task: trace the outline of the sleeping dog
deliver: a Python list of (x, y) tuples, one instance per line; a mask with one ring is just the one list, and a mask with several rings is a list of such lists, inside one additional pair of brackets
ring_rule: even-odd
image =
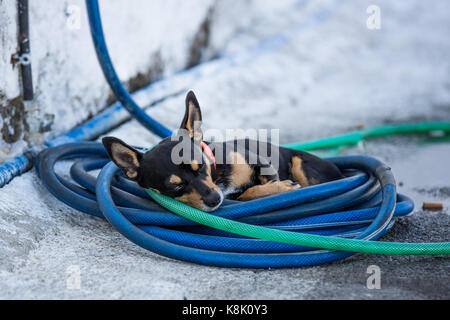
[[(294, 190), (343, 178), (342, 173), (334, 164), (308, 153), (275, 146), (269, 143), (247, 139), (229, 141), (217, 143), (204, 142), (201, 127), (202, 119), (201, 110), (195, 94), (191, 90), (186, 97), (186, 113), (177, 134), (164, 139), (157, 145), (145, 153), (139, 151), (114, 137), (105, 137), (102, 141), (111, 159), (129, 179), (135, 180), (141, 187), (154, 190), (200, 210), (210, 212), (218, 209), (225, 197), (242, 201), (248, 201)], [(260, 150), (277, 150), (269, 155), (260, 153)]]

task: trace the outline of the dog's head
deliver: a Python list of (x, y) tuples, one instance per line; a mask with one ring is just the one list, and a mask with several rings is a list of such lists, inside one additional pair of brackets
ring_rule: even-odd
[(222, 202), (224, 197), (219, 187), (212, 180), (212, 161), (203, 152), (201, 144), (203, 139), (203, 134), (201, 128), (202, 117), (199, 104), (192, 90), (186, 97), (186, 112), (179, 130), (176, 136), (164, 139), (160, 143), (144, 154), (120, 140), (112, 137), (106, 137), (102, 141), (111, 159), (123, 172), (128, 178), (137, 181), (141, 187), (155, 190), (160, 193), (173, 198), (190, 206), (208, 212), (216, 210)]

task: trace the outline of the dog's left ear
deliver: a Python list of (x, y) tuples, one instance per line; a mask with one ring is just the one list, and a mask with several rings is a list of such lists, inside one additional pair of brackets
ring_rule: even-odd
[(139, 175), (140, 164), (143, 154), (128, 145), (119, 139), (112, 137), (106, 137), (102, 139), (102, 141), (105, 148), (112, 161), (123, 171), (128, 178), (135, 180), (137, 180)]
[(190, 138), (199, 143), (203, 140), (203, 133), (201, 129), (202, 122), (202, 118), (201, 111), (199, 104), (194, 92), (190, 91), (187, 95), (186, 100), (186, 110), (185, 115), (180, 127), (178, 134), (181, 135), (185, 134), (189, 134)]

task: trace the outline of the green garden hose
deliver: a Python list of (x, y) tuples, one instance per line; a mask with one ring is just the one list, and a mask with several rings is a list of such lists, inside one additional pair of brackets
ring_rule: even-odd
[(429, 123), (413, 123), (389, 125), (366, 129), (363, 129), (346, 134), (328, 138), (307, 142), (289, 144), (283, 145), (285, 147), (297, 150), (310, 151), (324, 149), (330, 149), (356, 145), (366, 139), (402, 134), (413, 134), (426, 133), (436, 131), (441, 131), (446, 133), (450, 133), (450, 122), (431, 122)]

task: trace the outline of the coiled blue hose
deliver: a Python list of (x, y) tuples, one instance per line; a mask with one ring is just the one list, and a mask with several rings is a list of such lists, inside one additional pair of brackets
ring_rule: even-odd
[[(312, 265), (330, 262), (346, 258), (354, 253), (327, 251), (287, 244), (246, 238), (198, 225), (163, 209), (151, 200), (141, 188), (118, 173), (118, 168), (109, 161), (102, 145), (94, 142), (85, 142), (65, 145), (47, 149), (39, 155), (36, 166), (43, 183), (52, 194), (71, 207), (91, 215), (108, 219), (121, 233), (140, 246), (167, 257), (203, 264), (225, 267), (275, 268)], [(413, 201), (402, 195), (396, 195), (389, 170), (384, 171), (380, 179), (390, 182), (383, 188), (375, 177), (384, 166), (374, 159), (366, 157), (344, 157), (332, 159), (342, 170), (357, 169), (348, 171), (345, 179), (284, 194), (244, 203), (229, 200), (213, 215), (279, 229), (312, 234), (375, 240), (388, 231), (393, 223), (392, 217), (404, 216), (413, 210)], [(54, 168), (56, 161), (74, 159), (70, 172), (73, 182), (56, 174)], [(97, 179), (89, 171), (103, 169)], [(380, 209), (381, 200), (389, 204)]]

